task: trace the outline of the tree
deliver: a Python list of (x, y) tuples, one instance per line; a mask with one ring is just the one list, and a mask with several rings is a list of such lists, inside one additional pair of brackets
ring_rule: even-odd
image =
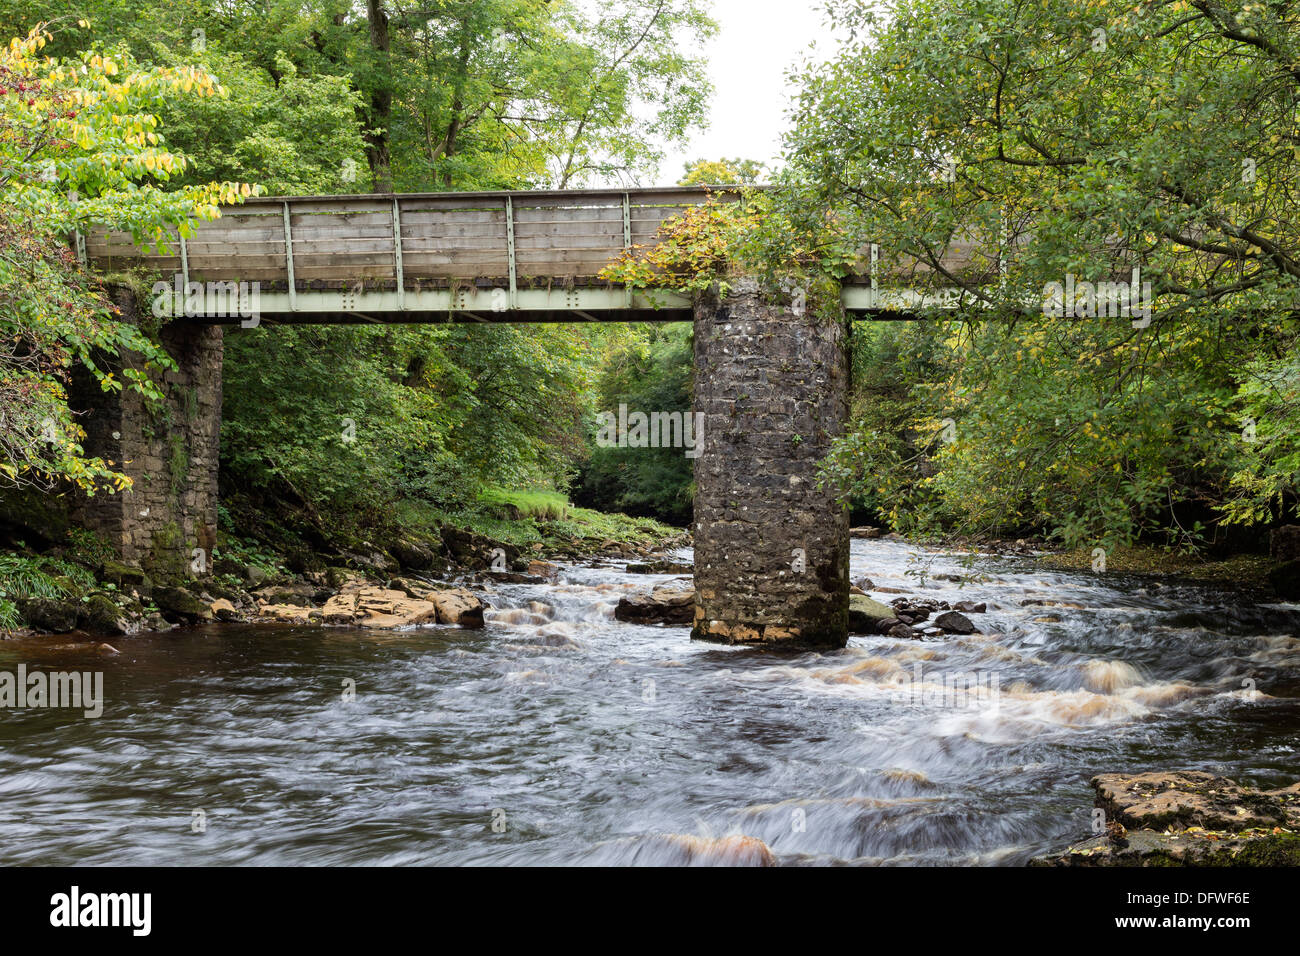
[[(190, 67), (141, 69), (128, 57), (110, 58), (89, 52), (65, 60), (40, 54), (55, 34), (40, 26), (0, 51), (0, 186), (7, 200), (0, 214), (0, 402), (0, 475), (11, 482), (48, 484), (65, 478), (92, 492), (104, 482), (121, 489), (129, 480), (112, 469), (115, 463), (87, 457), (80, 444), (84, 434), (67, 407), (65, 385), (71, 368), (79, 365), (92, 373), (106, 392), (128, 388), (158, 398), (150, 374), (170, 364), (167, 354), (139, 329), (116, 319), (97, 282), (79, 269), (67, 241), (73, 232), (97, 225), (130, 231), (139, 242), (158, 245), (175, 228), (192, 235), (192, 220), (216, 218), (219, 204), (237, 202), (251, 191), (247, 185), (220, 183), (163, 188), (186, 168), (185, 156), (166, 149), (149, 108), (173, 96), (213, 96), (218, 91), (207, 73)], [(118, 376), (102, 367), (102, 358), (130, 351), (139, 357)]]
[[(984, 528), (1041, 523), (1075, 542), (1133, 535), (1158, 524), (1185, 541), (1200, 536), (1202, 518), (1264, 520), (1294, 494), (1293, 420), (1300, 248), (1298, 131), (1300, 23), (1286, 4), (1252, 4), (1233, 11), (1213, 0), (1028, 4), (1007, 0), (903, 0), (876, 14), (848, 0), (832, 0), (828, 16), (852, 38), (833, 62), (804, 70), (781, 200), (809, 233), (830, 225), (857, 249), (873, 241), (898, 286), (960, 290), (967, 324), (936, 326), (940, 379), (914, 383), (924, 411), (909, 426), (933, 437), (948, 418), (950, 441), (932, 442), (931, 474), (891, 479), (901, 515), (914, 513), (900, 489), (923, 481), (949, 515)], [(1153, 316), (1051, 318), (1043, 302), (1055, 282), (1129, 280), (1135, 267), (1151, 286)], [(870, 450), (884, 446), (868, 427), (856, 443), (861, 483), (881, 467)], [(966, 244), (969, 267), (950, 269), (948, 252)], [(1241, 439), (1246, 414), (1258, 420), (1251, 442)]]
[(685, 164), (685, 174), (678, 184), (683, 186), (706, 185), (754, 185), (760, 182), (766, 173), (765, 164), (749, 159), (730, 159), (724, 158), (719, 160), (698, 160)]

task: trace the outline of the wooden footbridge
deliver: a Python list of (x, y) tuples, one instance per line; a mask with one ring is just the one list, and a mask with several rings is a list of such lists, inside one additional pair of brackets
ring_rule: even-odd
[[(260, 315), (269, 321), (308, 323), (351, 321), (410, 322), (481, 321), (671, 321), (692, 319), (692, 302), (678, 294), (631, 292), (598, 277), (603, 268), (633, 246), (652, 245), (661, 224), (711, 197), (743, 203), (745, 194), (737, 188), (672, 188), (250, 198), (243, 205), (225, 208), (220, 219), (199, 224), (193, 239), (173, 238), (162, 255), (140, 250), (127, 233), (99, 231), (84, 237), (83, 253), (90, 266), (101, 272), (137, 271), (179, 283), (258, 282)], [(935, 301), (910, 290), (910, 279), (928, 268), (915, 262), (886, 269), (878, 246), (865, 248), (860, 273), (843, 280), (842, 300), (849, 313), (882, 317), (904, 315)], [(972, 243), (949, 248), (944, 267), (963, 272), (976, 262)], [(201, 314), (218, 320), (224, 317), (207, 310)]]

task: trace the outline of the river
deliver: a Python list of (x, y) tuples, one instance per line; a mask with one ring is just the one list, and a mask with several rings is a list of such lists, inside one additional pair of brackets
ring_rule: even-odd
[[(987, 602), (988, 613), (969, 615), (984, 634), (924, 641), (856, 636), (842, 652), (786, 656), (692, 643), (687, 628), (629, 625), (611, 619), (620, 593), (669, 578), (626, 574), (619, 565), (565, 568), (558, 584), (499, 586), (482, 632), (436, 626), (397, 633), (314, 627), (222, 625), (116, 639), (117, 655), (30, 641), (0, 643), (0, 669), (38, 663), (52, 669), (103, 670), (106, 705), (98, 720), (65, 709), (0, 712), (0, 863), (12, 864), (631, 864), (676, 862), (673, 846), (647, 834), (748, 835), (765, 841), (781, 864), (1014, 865), (1088, 835), (1095, 772), (1201, 768), (1267, 787), (1300, 778), (1300, 607), (1251, 605), (1232, 592), (1099, 575), (1042, 572), (1022, 559), (984, 559), (973, 571), (952, 554), (928, 553), (928, 578), (917, 580), (919, 549), (897, 541), (853, 541), (852, 574), (926, 598)], [(974, 674), (989, 694), (944, 694), (945, 678)]]

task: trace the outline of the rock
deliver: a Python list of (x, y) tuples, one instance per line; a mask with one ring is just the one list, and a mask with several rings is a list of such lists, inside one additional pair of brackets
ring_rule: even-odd
[(155, 612), (147, 616), (142, 624), (143, 629), (149, 631), (166, 631), (172, 629), (174, 625), (167, 621), (160, 613)]
[(864, 539), (877, 539), (881, 537), (882, 533), (881, 529), (868, 526), (861, 526), (850, 529), (850, 537)]
[(342, 557), (348, 566), (359, 569), (368, 569), (386, 574), (400, 569), (398, 562), (388, 554), (372, 547), (369, 551), (342, 551)]
[(912, 628), (900, 622), (889, 628), (885, 635), (902, 639), (915, 639), (916, 635)]
[(416, 542), (405, 540), (398, 540), (390, 549), (392, 554), (402, 568), (418, 571), (429, 570), (433, 568), (437, 562), (437, 556), (433, 550), (426, 545)]
[(255, 588), (260, 586), (266, 581), (267, 575), (262, 569), (253, 565), (249, 565), (244, 568), (243, 577), (250, 586)]
[(484, 612), (487, 606), (479, 596), (463, 588), (430, 591), (426, 597), (435, 607), (438, 623), (456, 625), (463, 627), (479, 628), (484, 626)]
[(541, 578), (546, 581), (553, 581), (557, 580), (560, 573), (560, 566), (551, 562), (535, 559), (529, 561), (527, 569), (527, 573)]
[(277, 605), (284, 604), (302, 606), (311, 606), (319, 589), (311, 584), (303, 583), (284, 585), (272, 585), (253, 592), (255, 599), (263, 600), (268, 604)]
[(92, 594), (82, 606), (78, 619), (80, 626), (89, 633), (100, 635), (123, 635), (129, 632), (125, 612), (111, 598), (103, 594)]
[(973, 623), (964, 615), (956, 611), (945, 611), (934, 618), (933, 624), (944, 629), (947, 633), (962, 634), (971, 634), (976, 633), (977, 629)]
[(1290, 601), (1295, 600), (1300, 600), (1300, 558), (1277, 565), (1268, 572), (1268, 579), (1274, 590), (1282, 599)]
[(865, 592), (871, 591), (875, 589), (874, 583), (870, 578), (864, 577), (855, 582), (855, 586)]
[(1096, 793), (1096, 806), (1106, 812), (1105, 833), (1082, 840), (1063, 853), (1034, 858), (1029, 864), (1036, 866), (1300, 866), (1300, 834), (1293, 832), (1300, 823), (1300, 783), (1275, 791), (1256, 791), (1227, 779), (1199, 771), (1100, 774), (1090, 781)]
[(431, 589), (427, 587), (413, 596), (404, 591), (360, 584), (331, 597), (321, 611), (323, 622), (330, 624), (344, 624), (362, 627), (392, 629), (437, 623), (459, 625), (463, 627), (481, 627), (486, 606), (480, 597), (465, 589)]
[(127, 592), (134, 591), (142, 598), (147, 599), (151, 597), (153, 587), (151, 579), (143, 570), (116, 562), (106, 561), (102, 566), (98, 575), (101, 581), (114, 584), (121, 590)]
[(217, 621), (229, 622), (238, 620), (238, 612), (230, 600), (222, 598), (211, 603), (209, 607)]
[(616, 620), (641, 624), (658, 623), (677, 625), (690, 625), (694, 620), (695, 592), (693, 588), (663, 585), (648, 593), (637, 593), (623, 596), (616, 607), (614, 615)]
[(1300, 785), (1278, 791), (1257, 791), (1238, 785), (1229, 779), (1198, 771), (1098, 775), (1090, 781), (1096, 793), (1096, 805), (1131, 829), (1182, 829), (1197, 826), (1212, 830), (1240, 830), (1253, 827), (1282, 826), (1292, 828), (1300, 827)]
[(769, 847), (757, 838), (741, 835), (734, 835), (712, 838), (683, 834), (650, 834), (605, 845), (602, 849), (612, 862), (621, 865), (679, 866), (746, 866), (769, 867), (776, 865), (776, 860)]
[(516, 571), (501, 571), (489, 569), (480, 573), (483, 581), (502, 584), (509, 583), (536, 584), (545, 583), (545, 578)]
[(511, 567), (519, 556), (518, 548), (471, 532), (449, 527), (442, 527), (441, 532), (444, 548), (462, 566), (479, 570), (487, 569), (496, 563), (499, 568), (503, 560), (506, 567)]
[(1279, 562), (1287, 562), (1300, 560), (1300, 525), (1286, 525), (1274, 529), (1270, 535), (1270, 557)]
[(880, 620), (896, 619), (896, 611), (887, 605), (862, 595), (850, 595), (849, 606), (849, 632), (858, 634), (867, 633), (877, 633)]
[(685, 563), (663, 559), (647, 562), (629, 563), (625, 569), (628, 573), (639, 574), (689, 574), (693, 572), (693, 566)]
[(213, 616), (209, 607), (186, 589), (179, 587), (155, 587), (152, 600), (170, 620), (179, 620), (187, 622), (210, 621)]
[(280, 623), (303, 624), (309, 624), (323, 619), (323, 612), (318, 609), (303, 606), (286, 604), (268, 604), (258, 608), (257, 614), (260, 619), (274, 621)]
[(76, 628), (79, 611), (79, 602), (48, 598), (28, 598), (15, 601), (19, 614), (25, 624), (36, 631), (50, 633), (68, 633)]
[(394, 629), (438, 622), (436, 606), (430, 601), (410, 597), (401, 591), (373, 586), (367, 586), (332, 597), (322, 610), (322, 618), (325, 622), (381, 629)]
[(968, 614), (975, 613), (986, 613), (987, 607), (984, 602), (960, 601), (952, 605), (954, 610)]
[(904, 594), (908, 593), (905, 589), (885, 586), (878, 586), (871, 589), (877, 593), (898, 594)]

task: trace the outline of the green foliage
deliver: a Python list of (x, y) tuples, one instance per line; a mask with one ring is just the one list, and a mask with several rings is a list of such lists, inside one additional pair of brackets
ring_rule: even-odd
[[(602, 510), (649, 516), (684, 527), (691, 522), (693, 489), (693, 464), (681, 448), (624, 448), (596, 446), (592, 440), (588, 460), (582, 464), (574, 494), (578, 501)], [(617, 414), (620, 403), (633, 411), (690, 413), (693, 360), (690, 325), (682, 324), (646, 327), (643, 337), (615, 352), (608, 360), (597, 389), (598, 410)]]
[(11, 601), (33, 598), (61, 598), (78, 595), (95, 586), (94, 578), (86, 569), (63, 560), (49, 557), (33, 557), (12, 553), (0, 553), (0, 598)]
[(678, 181), (680, 186), (711, 185), (715, 186), (744, 184), (749, 185), (757, 184), (766, 174), (766, 167), (764, 163), (748, 159), (730, 159), (724, 158), (719, 160), (698, 160), (686, 164), (684, 177)]
[[(80, 443), (84, 433), (66, 404), (66, 384), (72, 369), (80, 367), (107, 392), (131, 389), (150, 399), (161, 397), (150, 376), (172, 366), (167, 354), (136, 327), (117, 320), (98, 283), (80, 271), (66, 241), (71, 232), (102, 224), (130, 232), (140, 242), (157, 243), (171, 230), (189, 231), (192, 220), (216, 217), (218, 203), (237, 201), (251, 190), (229, 182), (174, 187), (169, 181), (185, 169), (186, 158), (165, 148), (157, 132), (158, 120), (151, 110), (172, 97), (215, 95), (210, 75), (193, 68), (141, 68), (129, 56), (107, 57), (87, 50), (62, 59), (44, 54), (55, 35), (40, 27), (0, 49), (0, 185), (6, 200), (0, 211), (0, 342), (0, 478), (16, 484), (48, 484), (63, 478), (92, 493), (99, 487), (125, 488), (130, 480), (114, 470), (115, 463), (87, 457)], [(133, 354), (118, 374), (104, 369), (104, 359)]]
[[(777, 201), (793, 223), (827, 222), (847, 249), (880, 244), (879, 286), (959, 291), (957, 314), (922, 310), (935, 326), (857, 335), (868, 383), (855, 405), (855, 428), (828, 464), (828, 475), (901, 528), (947, 527), (986, 532), (1045, 530), (1072, 544), (1125, 542), (1157, 531), (1188, 547), (1214, 537), (1222, 522), (1264, 523), (1293, 512), (1297, 492), (1296, 305), (1300, 298), (1300, 222), (1292, 196), (1300, 185), (1297, 60), (1300, 24), (1279, 5), (1254, 4), (1229, 14), (1217, 4), (1111, 2), (1100, 0), (1028, 5), (1010, 0), (905, 0), (874, 11), (847, 0), (831, 0), (828, 16), (851, 37), (835, 61), (806, 68)], [(1153, 287), (1153, 320), (1051, 318), (1041, 309), (1049, 283), (1128, 277), (1135, 266)], [(965, 267), (947, 268), (958, 248), (969, 257)]]

